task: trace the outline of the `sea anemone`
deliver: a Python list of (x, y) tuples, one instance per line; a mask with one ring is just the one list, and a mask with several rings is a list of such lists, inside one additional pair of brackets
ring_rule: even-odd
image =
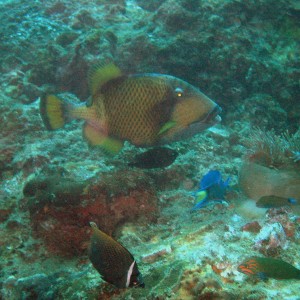
[(290, 134), (289, 131), (277, 136), (274, 130), (268, 131), (264, 131), (258, 128), (252, 131), (250, 138), (246, 141), (246, 145), (249, 149), (249, 153), (247, 156), (247, 160), (254, 162), (266, 167), (273, 168), (277, 169), (286, 168), (291, 165), (293, 169), (294, 166), (293, 162), (298, 162), (300, 159), (300, 130), (294, 134)]
[(280, 197), (300, 199), (300, 166), (298, 158), (298, 154), (300, 149), (300, 130), (293, 135), (287, 132), (281, 135), (276, 135), (274, 131), (265, 132), (259, 129), (255, 129), (252, 133), (248, 142), (249, 150), (249, 154), (245, 156), (245, 161), (240, 170), (239, 175), (239, 184), (241, 189), (249, 198), (257, 200), (263, 196), (275, 195)]

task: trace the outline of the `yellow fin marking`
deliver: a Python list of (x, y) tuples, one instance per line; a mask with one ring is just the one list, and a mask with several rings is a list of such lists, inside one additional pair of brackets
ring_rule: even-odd
[(112, 62), (110, 62), (106, 64), (101, 64), (97, 65), (90, 70), (89, 75), (89, 83), (91, 94), (94, 95), (104, 84), (113, 79), (120, 77), (122, 74), (121, 70)]
[(88, 124), (87, 123), (84, 127), (84, 136), (88, 141), (91, 146), (99, 146), (106, 152), (110, 154), (116, 154), (121, 150), (123, 146), (123, 142), (119, 140), (112, 138), (109, 137), (104, 134), (98, 129)]
[(65, 118), (63, 100), (62, 100), (58, 97), (55, 95), (47, 95), (41, 98), (40, 107), (41, 115), (45, 124), (47, 128), (47, 129), (54, 130), (60, 128), (62, 128), (65, 124)]
[(207, 197), (207, 192), (205, 190), (197, 192), (196, 196), (196, 200), (199, 202), (203, 200)]
[(162, 135), (163, 134), (170, 130), (172, 128), (176, 126), (176, 122), (174, 121), (169, 121), (163, 125), (158, 133), (158, 135)]

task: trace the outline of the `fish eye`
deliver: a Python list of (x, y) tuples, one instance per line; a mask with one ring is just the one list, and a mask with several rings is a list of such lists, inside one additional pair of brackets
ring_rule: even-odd
[(183, 96), (183, 92), (184, 92), (182, 88), (178, 87), (176, 89), (175, 87), (175, 92), (178, 97), (182, 97)]

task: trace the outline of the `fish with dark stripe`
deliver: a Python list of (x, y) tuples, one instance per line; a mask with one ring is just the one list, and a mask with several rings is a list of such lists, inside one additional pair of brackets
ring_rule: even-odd
[(99, 230), (94, 222), (90, 222), (93, 231), (88, 252), (89, 258), (95, 268), (106, 282), (110, 283), (119, 288), (138, 287), (145, 287), (142, 276), (138, 269), (137, 263), (131, 253), (123, 246), (101, 230)]

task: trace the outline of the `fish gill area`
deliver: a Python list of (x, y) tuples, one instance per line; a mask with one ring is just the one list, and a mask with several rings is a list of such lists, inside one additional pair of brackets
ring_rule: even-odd
[[(121, 0), (37, 1), (0, 0), (0, 86), (0, 300), (37, 299), (129, 299), (162, 300), (241, 299), (245, 300), (268, 299), (299, 300), (299, 280), (272, 280), (264, 281), (239, 273), (238, 266), (246, 258), (254, 255), (281, 259), (300, 269), (300, 210), (298, 205), (263, 209), (255, 206), (259, 197), (272, 195), (300, 200), (300, 106), (299, 101), (300, 73), (299, 46), (300, 40), (299, 5), (294, 0)], [(153, 169), (129, 168), (128, 163), (143, 150), (127, 143), (120, 153), (113, 157), (89, 146), (82, 138), (81, 121), (76, 121), (55, 132), (46, 130), (39, 113), (39, 98), (46, 93), (69, 93), (79, 102), (89, 99), (88, 70), (99, 62), (111, 59), (126, 73), (163, 73), (181, 78), (197, 87), (222, 107), (222, 122), (188, 140), (173, 143), (167, 146), (179, 153), (176, 159), (169, 167)], [(118, 289), (103, 281), (88, 259), (87, 250), (91, 233), (89, 222), (95, 222), (99, 228), (115, 238), (134, 255), (145, 282), (144, 289)], [(210, 170), (219, 170), (225, 178), (230, 177), (230, 184), (225, 203), (216, 203), (191, 213), (200, 180)]]

